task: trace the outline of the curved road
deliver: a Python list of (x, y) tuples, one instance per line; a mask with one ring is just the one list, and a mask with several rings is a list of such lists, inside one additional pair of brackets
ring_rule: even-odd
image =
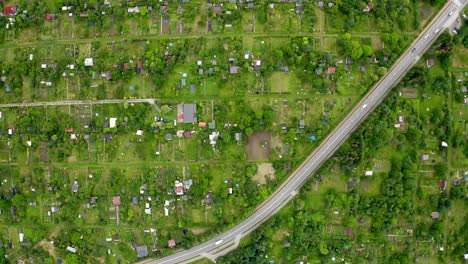
[(237, 247), (239, 240), (244, 237), (277, 212), (290, 200), (295, 196), (297, 192), (313, 172), (317, 170), (320, 166), (341, 144), (353, 131), (357, 126), (380, 102), (391, 89), (405, 74), (438, 36), (442, 32), (457, 18), (459, 13), (467, 3), (467, 0), (456, 0), (448, 2), (428, 26), (423, 31), (407, 50), (387, 73), (321, 144), (291, 176), (263, 203), (258, 207), (256, 211), (243, 222), (210, 240), (194, 247), (157, 260), (148, 260), (141, 263), (165, 264), (188, 263), (206, 257), (213, 260)]

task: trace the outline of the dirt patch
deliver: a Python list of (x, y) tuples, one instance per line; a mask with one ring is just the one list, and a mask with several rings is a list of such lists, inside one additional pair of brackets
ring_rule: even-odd
[(280, 229), (273, 235), (272, 240), (275, 241), (280, 241), (289, 234), (288, 229), (286, 228), (282, 229)]
[(48, 152), (49, 151), (48, 146), (46, 143), (43, 143), (39, 148), (40, 157), (40, 161), (46, 163), (50, 162)]
[(402, 96), (412, 99), (416, 99), (418, 96), (417, 89), (411, 88), (404, 88), (400, 90), (402, 91), (401, 92)]
[(200, 235), (208, 231), (211, 228), (206, 228), (207, 227), (203, 228), (194, 228), (191, 230), (194, 235)]
[(248, 136), (246, 148), (247, 156), (248, 160), (267, 160), (269, 157), (271, 153), (270, 144), (271, 137), (269, 132), (256, 132)]
[(257, 165), (257, 173), (253, 176), (252, 180), (255, 182), (262, 184), (265, 184), (268, 177), (274, 177), (275, 171), (273, 167), (272, 163), (263, 163)]
[(68, 157), (67, 160), (69, 163), (77, 162), (77, 157), (74, 155), (72, 155)]

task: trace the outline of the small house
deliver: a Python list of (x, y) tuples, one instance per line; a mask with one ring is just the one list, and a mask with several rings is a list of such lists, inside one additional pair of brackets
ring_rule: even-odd
[(121, 201), (120, 196), (114, 196), (112, 199), (112, 205), (115, 206), (119, 206), (121, 205)]
[(439, 219), (440, 215), (439, 212), (432, 212), (431, 215), (432, 219)]
[(214, 148), (216, 144), (216, 140), (217, 141), (219, 136), (219, 132), (215, 131), (213, 132), (209, 135), (210, 145), (212, 145), (213, 149)]
[(15, 132), (15, 127), (13, 125), (9, 125), (8, 128), (8, 135), (13, 135)]
[(46, 16), (46, 21), (51, 21), (55, 18), (55, 14), (53, 13), (47, 13)]
[(182, 138), (184, 133), (184, 130), (177, 130), (176, 134), (178, 138)]
[(428, 161), (429, 159), (429, 155), (427, 154), (423, 154), (421, 157), (422, 160), (424, 161)]
[(261, 59), (258, 58), (254, 60), (253, 65), (254, 69), (258, 71), (259, 70), (260, 70), (261, 63)]
[(142, 60), (138, 60), (137, 65), (137, 70), (138, 72), (142, 72), (143, 70), (143, 64)]
[(113, 128), (117, 126), (116, 125), (117, 118), (110, 118), (109, 121), (109, 128)]
[(439, 180), (439, 185), (440, 189), (445, 190), (446, 188), (446, 181), (445, 180), (441, 180), (440, 182)]
[(70, 246), (67, 246), (66, 250), (73, 253), (76, 253), (78, 251), (76, 249)]
[(242, 134), (240, 133), (235, 133), (235, 140), (238, 141), (242, 141)]
[(373, 175), (373, 171), (365, 171), (365, 176), (372, 176)]
[(206, 194), (205, 204), (207, 207), (211, 207), (213, 203), (213, 192), (209, 191), (207, 195)]
[(336, 67), (329, 67), (327, 70), (327, 74), (331, 75), (329, 74), (335, 74), (336, 72)]
[(230, 195), (233, 193), (233, 188), (229, 187), (231, 188), (227, 188), (227, 192), (229, 196)]
[(398, 121), (399, 123), (403, 123), (403, 116), (401, 115), (398, 116)]
[(72, 185), (71, 187), (73, 192), (73, 193), (77, 193), (78, 192), (78, 188), (79, 186), (77, 181), (75, 180)]
[(208, 128), (213, 130), (214, 128), (215, 130), (216, 126), (215, 120), (212, 120), (212, 121), (208, 123)]
[(15, 6), (8, 6), (4, 7), (4, 14), (7, 15), (13, 16), (17, 14), (17, 7)]
[(140, 258), (148, 256), (148, 250), (146, 245), (142, 246), (137, 246), (136, 249), (137, 253), (137, 257)]
[(90, 200), (90, 202), (88, 202), (92, 205), (95, 205), (97, 201), (97, 197), (91, 197)]
[(142, 136), (143, 134), (143, 130), (137, 130), (136, 133), (137, 136)]
[(132, 197), (132, 202), (134, 205), (138, 205), (138, 198), (136, 197)]
[(231, 66), (230, 69), (230, 74), (237, 74), (238, 72), (238, 66)]
[(207, 124), (206, 122), (199, 122), (198, 124), (200, 128), (206, 128)]
[(176, 245), (176, 243), (174, 239), (172, 239), (168, 241), (168, 247), (171, 248), (175, 247)]
[(185, 134), (185, 138), (191, 138), (192, 136), (192, 135), (191, 131), (186, 131)]
[(182, 195), (184, 194), (183, 183), (178, 181), (175, 181), (175, 191), (176, 195)]
[(426, 65), (428, 68), (433, 66), (435, 63), (433, 58), (428, 59), (426, 61)]
[(171, 133), (167, 133), (165, 137), (165, 139), (169, 141), (173, 139), (173, 134)]
[(86, 58), (84, 62), (85, 66), (90, 67), (94, 65), (93, 58)]

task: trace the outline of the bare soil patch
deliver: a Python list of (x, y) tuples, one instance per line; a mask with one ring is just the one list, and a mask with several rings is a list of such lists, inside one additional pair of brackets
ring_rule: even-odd
[(202, 227), (198, 228), (194, 228), (191, 230), (194, 235), (200, 235), (208, 231), (210, 228), (205, 227)]
[(404, 96), (411, 99), (416, 99), (418, 96), (417, 89), (411, 88), (403, 88), (401, 91), (402, 96)]
[(72, 155), (67, 158), (67, 159), (69, 163), (77, 162), (77, 157), (74, 155)]
[(255, 182), (262, 184), (265, 184), (268, 177), (274, 177), (275, 171), (273, 167), (272, 163), (263, 163), (257, 165), (257, 173), (253, 176), (252, 180)]
[(271, 153), (270, 144), (271, 137), (269, 132), (256, 132), (248, 136), (246, 148), (247, 156), (248, 160), (267, 160), (269, 157)]

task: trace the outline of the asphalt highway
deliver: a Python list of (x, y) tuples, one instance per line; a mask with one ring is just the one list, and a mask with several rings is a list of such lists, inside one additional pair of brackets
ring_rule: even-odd
[(455, 21), (459, 13), (467, 3), (467, 0), (454, 0), (448, 2), (431, 22), (416, 39), (409, 48), (386, 74), (347, 116), (306, 160), (269, 198), (258, 207), (255, 212), (241, 223), (225, 232), (206, 242), (191, 248), (157, 260), (148, 260), (141, 263), (164, 264), (187, 263), (206, 257), (214, 259), (234, 248), (232, 245), (244, 237), (277, 212), (293, 198), (304, 183), (343, 142), (382, 100), (391, 89), (406, 73), (420, 57), (446, 28)]

